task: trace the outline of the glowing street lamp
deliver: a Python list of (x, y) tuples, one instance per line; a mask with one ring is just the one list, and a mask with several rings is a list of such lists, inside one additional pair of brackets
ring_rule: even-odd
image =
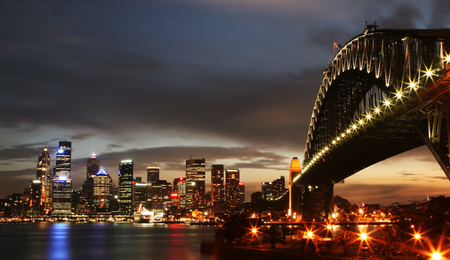
[(435, 252), (431, 255), (431, 259), (436, 260), (441, 260), (442, 258), (442, 257), (441, 253), (437, 252)]

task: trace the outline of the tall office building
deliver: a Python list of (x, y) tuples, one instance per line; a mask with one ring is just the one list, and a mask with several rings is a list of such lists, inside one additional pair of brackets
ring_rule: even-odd
[(241, 205), (243, 205), (245, 202), (245, 184), (242, 182), (240, 182), (239, 185), (239, 189), (240, 191), (239, 196), (239, 200), (238, 204)]
[(87, 160), (87, 166), (86, 177), (86, 181), (88, 181), (90, 179), (94, 179), (99, 171), (99, 161), (96, 157), (95, 151), (94, 150), (90, 158), (90, 159)]
[(160, 170), (159, 172), (159, 167), (147, 167), (147, 183), (154, 183), (159, 180), (159, 176)]
[(111, 191), (112, 179), (106, 171), (102, 168), (96, 175), (93, 181), (93, 203), (95, 207), (97, 210), (102, 209), (101, 211), (105, 211), (109, 206), (110, 198)]
[(133, 213), (133, 182), (133, 160), (122, 160), (119, 166), (119, 207), (122, 212), (132, 215)]
[(181, 177), (179, 178), (175, 178), (173, 182), (173, 192), (178, 194), (179, 205), (177, 206), (181, 209), (185, 209), (186, 207), (186, 182), (185, 178)]
[(205, 207), (205, 158), (201, 159), (194, 159), (186, 160), (186, 205), (186, 209), (193, 210), (197, 209)]
[(225, 172), (225, 192), (226, 194), (225, 199), (225, 203), (227, 207), (235, 207), (239, 205), (240, 197), (240, 189), (239, 185), (240, 181), (240, 174), (238, 169), (227, 169)]
[[(45, 147), (43, 152), (41, 156), (39, 156), (37, 167), (36, 176), (37, 180), (39, 180), (41, 185), (40, 190), (40, 196), (38, 204), (41, 205), (42, 213), (47, 214), (52, 208), (52, 183), (53, 177), (51, 173), (50, 166), (50, 156), (47, 147)], [(37, 183), (39, 182), (35, 182), (35, 184)], [(36, 185), (33, 186), (37, 187)]]
[(56, 163), (53, 181), (53, 202), (52, 215), (57, 216), (67, 216), (72, 214), (71, 209), (72, 190), (71, 167), (71, 142), (65, 141), (59, 141), (59, 147), (56, 154)]
[(222, 165), (212, 165), (211, 168), (211, 200), (213, 208), (221, 208), (224, 201), (224, 166)]

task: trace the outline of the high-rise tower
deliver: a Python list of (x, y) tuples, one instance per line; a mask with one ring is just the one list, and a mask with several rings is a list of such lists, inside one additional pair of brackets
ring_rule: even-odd
[(71, 142), (65, 141), (59, 141), (59, 147), (56, 154), (56, 163), (53, 181), (53, 206), (52, 215), (59, 216), (66, 216), (72, 214), (71, 209), (72, 188), (71, 169)]
[(223, 203), (224, 199), (224, 165), (212, 165), (211, 168), (211, 194), (212, 198), (211, 199), (213, 207), (218, 206), (218, 205)]
[(186, 209), (194, 209), (203, 208), (205, 205), (205, 158), (201, 159), (194, 159), (186, 160)]
[(87, 166), (86, 177), (86, 181), (88, 181), (90, 179), (94, 179), (99, 171), (99, 161), (96, 157), (95, 151), (94, 150), (90, 158), (90, 159), (87, 160)]
[(53, 179), (50, 168), (50, 156), (47, 147), (45, 147), (43, 152), (41, 156), (39, 156), (37, 167), (36, 176), (37, 180), (39, 180), (41, 184), (40, 190), (40, 198), (39, 203), (42, 209), (42, 213), (47, 214), (52, 208), (52, 181)]
[(159, 180), (159, 176), (160, 172), (159, 171), (159, 167), (147, 167), (147, 183), (154, 183)]
[(102, 211), (109, 207), (110, 196), (111, 190), (112, 180), (108, 173), (102, 168), (96, 175), (93, 181), (93, 198), (94, 196), (93, 202), (96, 209)]
[(129, 214), (133, 214), (132, 210), (133, 208), (133, 160), (122, 160), (119, 166), (119, 207), (122, 212)]
[(238, 169), (227, 169), (225, 173), (225, 194), (226, 192), (225, 200), (225, 204), (229, 207), (235, 207), (239, 205), (240, 197), (240, 189), (239, 185), (240, 179), (240, 174)]

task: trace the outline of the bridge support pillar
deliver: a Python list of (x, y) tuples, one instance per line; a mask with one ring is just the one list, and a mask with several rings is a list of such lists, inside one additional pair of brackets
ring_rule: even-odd
[(302, 220), (307, 222), (316, 221), (327, 221), (331, 219), (331, 216), (334, 210), (334, 195), (333, 191), (334, 185), (333, 183), (328, 183), (324, 184), (320, 184), (316, 185), (311, 184), (307, 185), (301, 185), (300, 204), (300, 211), (302, 216)]

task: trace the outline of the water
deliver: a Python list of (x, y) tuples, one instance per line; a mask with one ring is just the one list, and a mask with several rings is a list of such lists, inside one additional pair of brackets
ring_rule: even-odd
[(179, 260), (208, 260), (210, 256), (200, 254), (200, 245), (202, 239), (213, 240), (214, 236), (214, 226), (194, 226), (182, 224), (136, 224), (106, 223), (84, 224), (56, 223), (38, 223), (36, 224), (0, 225), (0, 259), (4, 260), (15, 259), (87, 259), (100, 260), (104, 259), (113, 260), (125, 259), (136, 260), (144, 259)]

